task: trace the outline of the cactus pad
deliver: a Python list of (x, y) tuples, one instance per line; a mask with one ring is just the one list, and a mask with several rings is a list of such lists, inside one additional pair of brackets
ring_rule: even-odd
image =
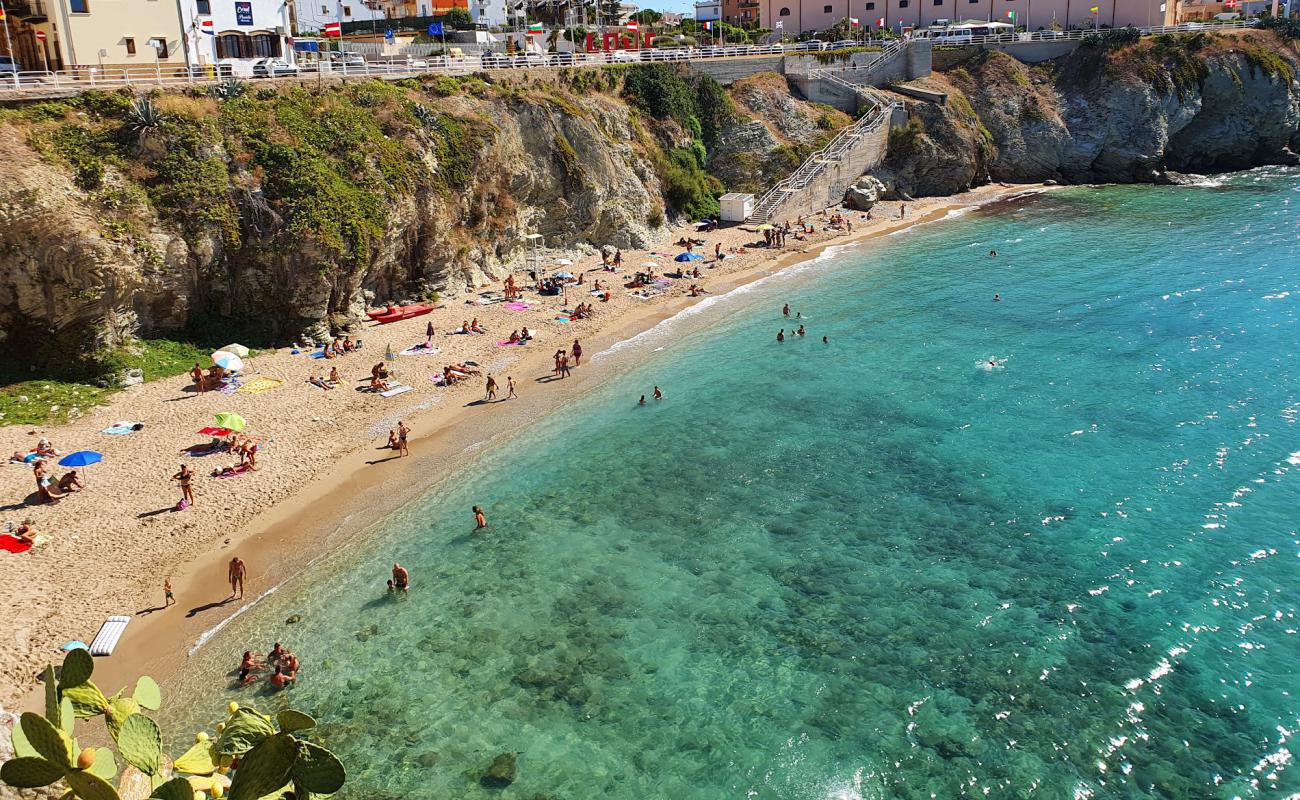
[(254, 710), (249, 708), (239, 708), (231, 716), (216, 741), (216, 752), (220, 755), (239, 755), (246, 752), (277, 732), (267, 720)]
[(141, 676), (137, 681), (132, 697), (143, 708), (155, 711), (161, 707), (162, 700), (160, 690), (157, 683), (150, 676)]
[(37, 757), (19, 757), (5, 762), (0, 768), (0, 780), (15, 788), (36, 788), (46, 786), (64, 777), (64, 771), (43, 758)]
[(315, 727), (317, 721), (309, 715), (292, 709), (284, 709), (277, 713), (277, 722), (282, 732), (291, 732), (311, 729)]
[(173, 767), (176, 772), (195, 775), (211, 775), (216, 769), (214, 746), (212, 742), (205, 740), (195, 744), (189, 750), (174, 761)]
[(39, 755), (57, 767), (67, 769), (73, 766), (73, 748), (71, 738), (43, 717), (31, 712), (26, 712), (21, 715), (20, 724), (27, 741)]
[(265, 739), (242, 757), (239, 766), (235, 772), (229, 795), (230, 800), (256, 800), (281, 788), (289, 783), (299, 749), (299, 742), (288, 734), (277, 734)]
[(73, 770), (67, 773), (65, 777), (71, 790), (79, 800), (120, 800), (118, 793), (107, 781), (89, 772)]
[(183, 778), (175, 778), (156, 787), (149, 796), (150, 800), (194, 800), (194, 790), (188, 781)]
[(78, 686), (62, 689), (63, 696), (71, 700), (77, 718), (90, 718), (103, 713), (109, 708), (109, 701), (98, 688), (91, 682), (87, 681)]
[(117, 743), (123, 759), (143, 772), (150, 775), (156, 775), (159, 769), (162, 752), (161, 735), (159, 728), (151, 719), (141, 714), (133, 714), (124, 720), (117, 735)]
[(93, 657), (87, 650), (77, 648), (69, 651), (65, 657), (59, 676), (59, 689), (65, 691), (69, 688), (79, 686), (86, 683), (93, 673), (94, 665)]
[(330, 751), (312, 743), (299, 741), (298, 757), (293, 766), (293, 776), (297, 784), (312, 793), (323, 794), (332, 794), (342, 787), (346, 779), (345, 768), (339, 759)]

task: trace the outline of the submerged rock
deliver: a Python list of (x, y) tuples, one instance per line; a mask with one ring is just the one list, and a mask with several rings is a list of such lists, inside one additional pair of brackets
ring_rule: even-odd
[(482, 785), (492, 788), (504, 788), (514, 782), (516, 774), (516, 753), (502, 753), (497, 756), (479, 780)]
[(295, 624), (301, 621), (302, 617), (298, 614), (293, 614), (286, 619), (286, 624)]

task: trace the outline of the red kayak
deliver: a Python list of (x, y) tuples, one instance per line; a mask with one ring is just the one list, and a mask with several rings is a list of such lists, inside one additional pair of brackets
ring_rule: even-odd
[(395, 308), (390, 311), (387, 309), (380, 311), (366, 312), (369, 318), (381, 324), (386, 324), (431, 313), (433, 307), (421, 304), (414, 304)]

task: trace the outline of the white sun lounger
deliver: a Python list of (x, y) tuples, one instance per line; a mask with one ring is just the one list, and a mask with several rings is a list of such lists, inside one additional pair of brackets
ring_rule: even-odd
[(413, 387), (408, 385), (398, 385), (384, 392), (380, 392), (380, 396), (385, 397), (391, 397), (413, 390)]
[(130, 621), (130, 616), (110, 616), (103, 624), (90, 645), (89, 650), (92, 656), (107, 656), (111, 655)]

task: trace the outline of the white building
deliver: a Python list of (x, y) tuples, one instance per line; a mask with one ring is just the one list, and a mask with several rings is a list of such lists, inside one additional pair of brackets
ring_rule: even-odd
[(488, 27), (503, 26), (507, 25), (507, 5), (510, 0), (469, 0), (469, 11), (473, 20), (479, 25)]
[(707, 21), (720, 21), (722, 12), (721, 5), (721, 0), (698, 0), (695, 4), (695, 19), (700, 22)]
[[(293, 14), (293, 0), (179, 0), (181, 23), (185, 38), (187, 59), (192, 66), (229, 65), (236, 75), (251, 75), (254, 62), (266, 58), (282, 58), (290, 63), (294, 62), (291, 21)], [(323, 0), (303, 0), (320, 4)]]

